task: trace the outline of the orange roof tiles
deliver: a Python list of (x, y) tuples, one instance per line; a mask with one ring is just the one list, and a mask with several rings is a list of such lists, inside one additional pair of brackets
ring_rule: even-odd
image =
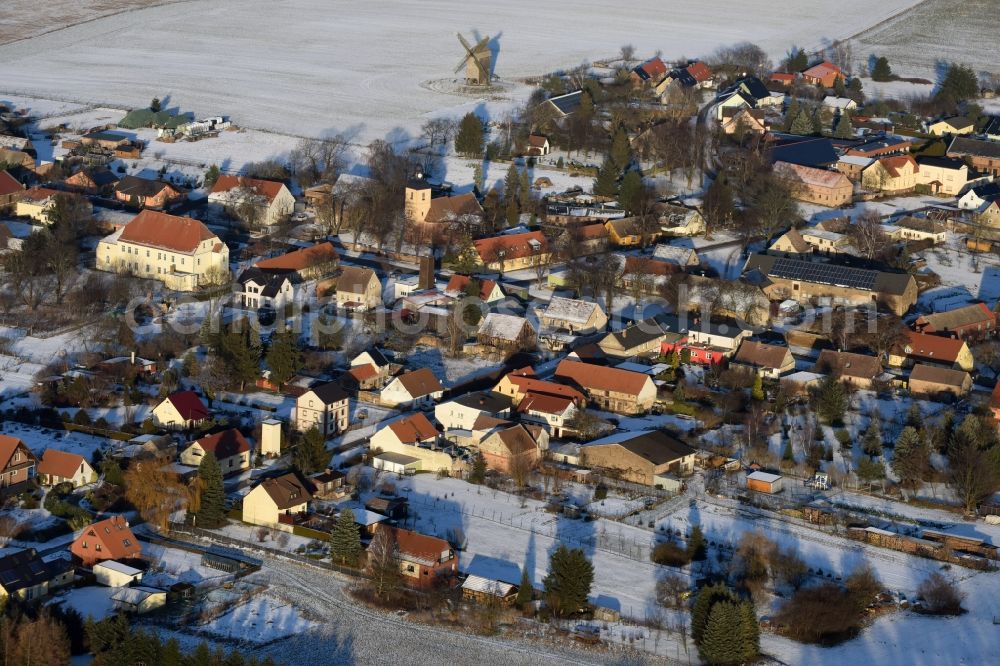
[(262, 260), (256, 263), (255, 267), (264, 271), (299, 271), (314, 266), (338, 261), (339, 256), (331, 242), (325, 242), (290, 252), (280, 256)]
[(257, 193), (266, 197), (269, 201), (273, 201), (285, 186), (280, 182), (240, 176), (224, 175), (220, 175), (213, 186), (210, 194), (217, 194), (226, 192), (238, 188), (243, 188), (252, 189)]
[(555, 378), (563, 380), (568, 380), (584, 388), (611, 391), (632, 395), (638, 395), (650, 380), (649, 376), (644, 374), (615, 368), (598, 366), (591, 364), (569, 360), (562, 360), (555, 370)]
[(393, 431), (402, 443), (409, 444), (413, 444), (437, 437), (438, 431), (423, 413), (418, 412), (389, 424), (389, 428)]
[(202, 222), (192, 218), (176, 216), (146, 209), (125, 225), (119, 237), (120, 241), (170, 250), (176, 252), (193, 253), (203, 241), (217, 238)]

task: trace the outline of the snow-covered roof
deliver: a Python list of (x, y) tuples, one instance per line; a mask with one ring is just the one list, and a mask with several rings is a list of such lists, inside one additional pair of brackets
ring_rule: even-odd
[(166, 591), (156, 588), (139, 586), (135, 587), (124, 587), (120, 588), (111, 596), (111, 600), (117, 602), (131, 605), (135, 605), (139, 604), (148, 598), (155, 595), (166, 594)]
[(483, 336), (513, 341), (517, 339), (525, 325), (531, 327), (530, 323), (525, 319), (517, 316), (491, 312), (486, 315), (482, 322), (478, 333)]
[(813, 237), (828, 240), (832, 242), (837, 242), (844, 238), (845, 235), (834, 232), (820, 229), (812, 228), (801, 231), (802, 238)]
[(560, 297), (553, 297), (550, 301), (544, 313), (546, 317), (554, 319), (582, 324), (587, 323), (599, 307), (596, 303), (579, 300)]
[(760, 471), (755, 471), (747, 475), (747, 479), (750, 480), (760, 481), (766, 483), (773, 483), (783, 478), (779, 475)]
[(135, 576), (143, 573), (141, 570), (134, 568), (114, 560), (108, 560), (94, 565), (95, 569), (99, 567), (125, 575), (130, 576)]
[(507, 596), (513, 590), (513, 586), (504, 582), (475, 575), (468, 575), (461, 588), (492, 595), (503, 597)]
[(693, 255), (697, 253), (691, 248), (674, 246), (665, 244), (658, 244), (653, 253), (653, 257), (659, 259), (682, 265), (685, 265), (691, 261)]

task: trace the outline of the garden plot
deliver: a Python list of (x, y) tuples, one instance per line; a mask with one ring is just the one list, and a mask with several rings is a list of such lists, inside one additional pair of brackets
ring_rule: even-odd
[(206, 624), (199, 627), (200, 630), (225, 639), (251, 643), (264, 644), (290, 636), (306, 632), (318, 625), (308, 620), (290, 603), (271, 595), (264, 594), (252, 598)]
[(108, 447), (111, 441), (106, 438), (75, 431), (54, 430), (15, 422), (9, 421), (0, 424), (0, 432), (7, 435), (21, 439), (39, 458), (46, 448), (51, 448), (80, 455), (89, 460), (95, 450)]

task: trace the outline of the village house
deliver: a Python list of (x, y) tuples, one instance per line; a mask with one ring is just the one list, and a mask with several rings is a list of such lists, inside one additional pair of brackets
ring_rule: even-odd
[(323, 277), (331, 273), (337, 268), (339, 261), (339, 255), (331, 242), (327, 241), (291, 251), (282, 255), (260, 260), (253, 267), (265, 273), (278, 274), (286, 274), (294, 278), (298, 281), (305, 281)]
[(774, 175), (788, 186), (792, 197), (801, 201), (831, 207), (839, 207), (851, 203), (853, 196), (853, 186), (850, 181), (843, 173), (784, 162), (775, 162), (773, 169)]
[(846, 252), (851, 253), (851, 241), (849, 237), (842, 234), (813, 227), (804, 229), (800, 233), (802, 239), (809, 247), (812, 253), (821, 253), (825, 254)]
[(443, 394), (443, 387), (440, 381), (429, 368), (420, 368), (416, 370), (404, 373), (395, 378), (380, 392), (379, 397), (381, 403), (388, 406), (414, 408), (433, 405)]
[(111, 151), (119, 149), (128, 146), (131, 142), (130, 138), (123, 134), (113, 132), (97, 131), (83, 135), (79, 141), (80, 145), (87, 147), (91, 147)]
[(642, 294), (652, 296), (659, 296), (663, 287), (667, 284), (671, 276), (682, 271), (682, 267), (672, 262), (644, 256), (629, 256), (615, 255), (620, 267), (619, 271), (618, 284), (621, 290), (633, 294)]
[(167, 601), (167, 590), (146, 586), (118, 587), (109, 598), (116, 612), (137, 615), (149, 613), (165, 606)]
[[(749, 336), (752, 332), (737, 321), (727, 317), (712, 317), (703, 319), (696, 315), (687, 327), (687, 318), (676, 318), (676, 323), (670, 326), (671, 330), (686, 333), (661, 342), (660, 355), (667, 355), (675, 351), (688, 357), (689, 362), (701, 365), (717, 365), (723, 363), (736, 351), (743, 339)], [(667, 314), (664, 319), (675, 318)]]
[(781, 92), (772, 92), (756, 77), (751, 76), (740, 79), (721, 92), (716, 106), (717, 112), (717, 120), (721, 121), (727, 113), (727, 109), (734, 108), (754, 108), (778, 107), (783, 104), (785, 95)]
[(602, 368), (590, 364), (569, 360), (562, 360), (556, 368), (555, 376), (557, 380), (580, 389), (587, 397), (590, 402), (606, 410), (622, 414), (635, 414), (645, 412), (652, 408), (656, 398), (656, 388), (651, 377), (645, 374), (614, 368)]
[(434, 411), (435, 418), (446, 431), (455, 429), (464, 430), (471, 430), (478, 417), (484, 414), (498, 419), (510, 417), (512, 402), (511, 398), (497, 392), (475, 391), (436, 405)]
[(971, 391), (973, 384), (972, 378), (968, 372), (918, 363), (913, 368), (908, 379), (908, 387), (911, 394), (916, 397), (924, 397), (944, 401), (950, 401), (964, 397)]
[(953, 158), (917, 155), (915, 159), (918, 166), (916, 174), (916, 185), (927, 187), (931, 194), (951, 197), (959, 195), (967, 186), (969, 178), (968, 166), (961, 160)]
[(43, 452), (42, 458), (37, 467), (37, 476), (43, 485), (53, 486), (62, 483), (69, 483), (75, 488), (95, 482), (97, 478), (97, 473), (86, 459), (78, 454), (71, 453), (49, 448)]
[(766, 122), (766, 112), (761, 109), (754, 109), (746, 107), (729, 107), (724, 110), (721, 125), (724, 135), (744, 135), (748, 134), (765, 135), (768, 129)]
[(647, 431), (617, 433), (585, 444), (580, 449), (581, 465), (600, 470), (610, 470), (624, 480), (650, 486), (658, 486), (671, 490), (679, 490), (680, 484), (675, 477), (690, 475), (694, 470), (696, 451), (676, 438), (662, 431)]
[(257, 485), (244, 497), (242, 505), (242, 520), (250, 524), (264, 526), (289, 532), (293, 531), (296, 520), (307, 514), (312, 495), (309, 486), (294, 473), (290, 472), (280, 476), (265, 479)]
[(550, 300), (548, 305), (540, 314), (540, 321), (542, 326), (579, 335), (584, 335), (603, 330), (607, 324), (608, 318), (600, 306), (596, 303), (554, 296)]
[(918, 332), (956, 338), (973, 342), (977, 342), (995, 335), (996, 329), (996, 314), (984, 303), (976, 303), (957, 308), (952, 310), (919, 316), (914, 323), (914, 327)]
[(898, 219), (891, 225), (883, 225), (884, 232), (894, 241), (929, 241), (935, 245), (946, 243), (947, 233), (944, 225), (928, 218), (920, 218), (907, 216)]
[(17, 202), (21, 197), (26, 187), (18, 181), (7, 171), (0, 171), (0, 211), (12, 210)]
[[(528, 427), (522, 424), (514, 424), (507, 427), (497, 428), (479, 443), (478, 448), (486, 463), (487, 468), (499, 471), (505, 474), (522, 474), (536, 466), (541, 457), (542, 448)], [(537, 429), (544, 433), (545, 448), (547, 448), (547, 430)]]
[(578, 412), (577, 401), (570, 397), (543, 393), (529, 392), (523, 400), (517, 405), (517, 411), (522, 422), (536, 423), (544, 427), (552, 436), (557, 438), (576, 433), (572, 423)]
[(443, 294), (453, 298), (460, 298), (468, 296), (476, 297), (488, 304), (503, 300), (505, 295), (500, 286), (495, 280), (469, 277), (464, 275), (454, 274), (450, 278)]
[(643, 246), (657, 240), (663, 232), (658, 228), (650, 228), (646, 225), (641, 224), (639, 219), (634, 217), (627, 217), (618, 219), (608, 220), (605, 224), (608, 234), (609, 241), (616, 246), (623, 247)]
[(886, 194), (896, 195), (913, 190), (917, 183), (917, 175), (919, 167), (915, 159), (909, 155), (882, 157), (863, 170), (861, 183), (866, 189)]
[(874, 162), (874, 158), (849, 155), (840, 155), (834, 167), (842, 173), (853, 183), (860, 182), (864, 170)]
[(828, 96), (821, 101), (821, 106), (826, 110), (836, 114), (852, 113), (857, 110), (858, 106), (857, 102), (853, 99), (846, 97)]
[(458, 556), (446, 540), (400, 528), (379, 524), (376, 528), (376, 536), (382, 532), (386, 532), (394, 547), (395, 556), (399, 563), (401, 572), (407, 585), (418, 588), (429, 588), (448, 581), (456, 575), (458, 570)]
[(486, 238), (474, 241), (474, 250), (479, 263), (488, 270), (493, 271), (506, 272), (547, 265), (551, 257), (548, 241), (540, 230)]
[(862, 143), (856, 143), (846, 149), (845, 154), (849, 156), (863, 157), (875, 159), (883, 156), (907, 154), (913, 144), (913, 140), (903, 137), (886, 134), (881, 134), (868, 138)]
[(164, 181), (146, 179), (130, 175), (126, 175), (113, 186), (114, 195), (117, 200), (135, 208), (143, 208), (157, 210), (163, 210), (168, 208), (183, 197), (183, 193)]
[(961, 194), (958, 198), (957, 204), (959, 209), (974, 211), (980, 211), (990, 203), (1000, 197), (1000, 183), (994, 182), (988, 182), (975, 185), (971, 187)]
[(767, 344), (751, 340), (743, 340), (738, 350), (731, 360), (730, 367), (746, 367), (760, 373), (762, 377), (769, 379), (777, 379), (781, 376), (792, 372), (795, 368), (795, 361), (788, 347), (784, 346)]
[(226, 245), (200, 221), (192, 218), (175, 216), (149, 210), (144, 210), (123, 227), (100, 241), (97, 246), (95, 267), (101, 270), (159, 280), (168, 288), (178, 291), (193, 291), (204, 285), (220, 282), (229, 276), (229, 251)]
[(805, 240), (799, 230), (793, 228), (776, 238), (767, 251), (768, 254), (790, 255), (808, 255), (812, 253), (813, 249)]
[(126, 587), (134, 583), (136, 584), (140, 583), (143, 576), (143, 571), (139, 569), (120, 563), (114, 560), (109, 560), (93, 565), (93, 571), (94, 577), (97, 583), (109, 587)]
[(484, 350), (503, 355), (508, 355), (521, 350), (530, 350), (535, 347), (537, 340), (537, 332), (527, 319), (513, 315), (490, 312), (481, 321), (476, 336), (478, 345)]
[(586, 398), (582, 393), (567, 385), (539, 379), (531, 368), (523, 368), (506, 374), (493, 388), (493, 392), (506, 396), (509, 396), (514, 406), (519, 406), (522, 401), (532, 395), (551, 395), (569, 399), (578, 405), (586, 404)]
[(659, 261), (674, 265), (680, 268), (690, 268), (700, 265), (700, 260), (696, 252), (693, 248), (670, 245), (661, 243), (655, 246), (653, 254), (653, 258)]
[(208, 196), (209, 204), (219, 206), (230, 215), (242, 219), (252, 227), (269, 226), (278, 224), (292, 214), (294, 210), (295, 200), (288, 188), (281, 182), (223, 174), (218, 177)]
[(907, 330), (904, 339), (890, 349), (888, 360), (890, 366), (903, 367), (917, 362), (927, 365), (937, 365), (949, 368), (970, 371), (974, 368), (975, 360), (966, 342), (960, 339)]
[(382, 304), (382, 284), (375, 272), (370, 269), (352, 266), (347, 266), (342, 272), (336, 283), (336, 291), (337, 307), (344, 310), (361, 312), (379, 308)]
[(110, 560), (138, 560), (142, 554), (142, 546), (131, 530), (125, 516), (115, 515), (84, 528), (71, 544), (70, 552), (83, 567), (88, 568), (99, 562)]
[(825, 349), (821, 351), (819, 356), (813, 368), (813, 372), (825, 375), (831, 375), (849, 384), (856, 389), (871, 389), (874, 382), (884, 375), (880, 361), (877, 357), (848, 352)]
[(288, 274), (282, 273), (269, 273), (262, 271), (255, 267), (249, 267), (239, 275), (237, 282), (240, 286), (239, 300), (242, 307), (249, 309), (271, 308), (277, 311), (281, 311), (294, 300), (294, 287)]
[(961, 136), (955, 136), (950, 143), (946, 153), (946, 157), (964, 159), (971, 168), (981, 173), (1000, 177), (1000, 143)]
[(463, 465), (454, 459), (450, 453), (437, 445), (441, 435), (428, 418), (420, 411), (405, 416), (390, 423), (376, 432), (370, 439), (370, 450), (376, 454), (373, 459), (373, 468), (404, 474), (409, 470), (415, 471), (443, 472), (449, 474), (463, 470)]
[(782, 301), (790, 299), (802, 304), (810, 304), (816, 299), (828, 299), (833, 303), (857, 306), (878, 304), (900, 316), (904, 315), (917, 300), (918, 290), (914, 277), (906, 273), (894, 273), (839, 265), (831, 263), (819, 263), (765, 254), (752, 254), (747, 260), (743, 273), (749, 279), (758, 281), (765, 295), (772, 301)]
[(179, 430), (196, 428), (206, 424), (209, 420), (210, 414), (208, 408), (199, 396), (194, 391), (186, 390), (176, 392), (169, 395), (158, 404), (152, 411), (152, 418), (155, 425), (160, 428)]
[(70, 560), (63, 558), (43, 559), (34, 548), (12, 550), (6, 547), (0, 555), (0, 605), (6, 605), (7, 598), (12, 597), (24, 602), (32, 602), (46, 596), (53, 591), (71, 584), (74, 579), (75, 571)]
[(936, 136), (945, 136), (949, 135), (954, 136), (972, 134), (975, 130), (975, 125), (973, 121), (966, 117), (956, 117), (943, 118), (934, 122), (927, 123), (927, 133)]
[(376, 347), (356, 355), (351, 361), (349, 369), (341, 379), (343, 385), (354, 390), (361, 390), (368, 391), (380, 389), (391, 379), (392, 364)]
[(545, 156), (550, 154), (551, 148), (548, 138), (544, 136), (536, 134), (530, 134), (528, 138), (525, 154), (529, 156)]
[(841, 69), (836, 65), (828, 61), (824, 61), (810, 67), (801, 73), (802, 78), (808, 83), (826, 88), (832, 88), (838, 79), (843, 80), (845, 77)]
[(660, 82), (667, 73), (668, 69), (666, 65), (659, 56), (657, 56), (636, 67), (629, 74), (630, 81), (636, 86), (653, 86)]
[(179, 460), (182, 464), (194, 467), (198, 467), (206, 455), (210, 453), (214, 455), (224, 476), (235, 474), (248, 470), (251, 464), (251, 447), (241, 432), (233, 427), (220, 432), (205, 436), (192, 442), (180, 452)]
[(115, 173), (106, 168), (94, 168), (80, 171), (66, 178), (63, 182), (66, 189), (87, 195), (107, 195), (112, 194), (119, 179)]
[(16, 203), (14, 212), (17, 216), (30, 218), (36, 222), (47, 225), (50, 223), (50, 212), (55, 205), (58, 197), (64, 197), (71, 198), (75, 204), (80, 206), (83, 212), (88, 214), (93, 210), (90, 201), (74, 194), (42, 187), (33, 187), (23, 192), (21, 197)]
[(9, 493), (17, 490), (36, 476), (36, 468), (38, 460), (28, 447), (19, 439), (6, 435), (0, 435), (0, 493)]
[(349, 423), (349, 396), (339, 382), (328, 382), (307, 390), (297, 398), (293, 414), (293, 425), (298, 432), (306, 432), (315, 427), (325, 439), (347, 430)]

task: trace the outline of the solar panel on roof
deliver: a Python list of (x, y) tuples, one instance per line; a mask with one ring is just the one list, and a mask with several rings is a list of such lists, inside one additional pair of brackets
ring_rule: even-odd
[(875, 285), (878, 275), (877, 271), (835, 265), (798, 261), (786, 258), (778, 258), (768, 274), (774, 277), (867, 290), (874, 290)]

